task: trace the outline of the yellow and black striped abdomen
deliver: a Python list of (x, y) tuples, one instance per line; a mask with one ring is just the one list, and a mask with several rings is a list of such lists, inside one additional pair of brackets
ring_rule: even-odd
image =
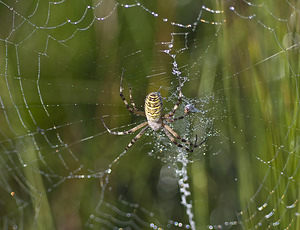
[(162, 116), (162, 112), (163, 108), (162, 100), (161, 96), (159, 92), (153, 92), (148, 94), (145, 100), (145, 114), (147, 118), (149, 126), (153, 129), (156, 130), (160, 128), (161, 127), (162, 119), (161, 121)]

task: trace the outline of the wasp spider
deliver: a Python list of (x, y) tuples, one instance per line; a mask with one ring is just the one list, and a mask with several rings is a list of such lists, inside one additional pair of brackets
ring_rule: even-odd
[[(166, 124), (166, 122), (173, 122), (186, 117), (189, 113), (194, 112), (187, 107), (185, 108), (184, 115), (174, 118), (173, 117), (180, 104), (182, 95), (180, 78), (179, 81), (179, 96), (176, 103), (171, 112), (167, 114), (163, 114), (163, 104), (161, 94), (158, 92), (152, 92), (148, 94), (145, 100), (145, 111), (140, 111), (137, 109), (132, 97), (131, 91), (131, 87), (129, 84), (129, 95), (131, 107), (125, 98), (123, 94), (123, 88), (122, 84), (123, 78), (122, 74), (120, 85), (120, 95), (128, 111), (134, 114), (144, 116), (146, 117), (147, 121), (146, 121), (127, 131), (119, 132), (115, 132), (110, 130), (106, 125), (102, 116), (101, 118), (104, 126), (110, 134), (117, 135), (126, 135), (134, 132), (142, 128), (143, 128), (131, 141), (124, 150), (126, 151), (146, 132), (149, 127), (156, 131), (162, 128), (165, 133), (172, 143), (173, 143), (179, 147), (191, 152), (193, 152), (193, 148), (195, 148), (203, 144), (206, 140), (202, 141), (201, 143), (197, 144), (197, 135), (195, 143), (192, 143), (180, 137), (171, 127)], [(186, 144), (189, 145), (189, 148), (177, 142), (176, 139), (177, 139)]]

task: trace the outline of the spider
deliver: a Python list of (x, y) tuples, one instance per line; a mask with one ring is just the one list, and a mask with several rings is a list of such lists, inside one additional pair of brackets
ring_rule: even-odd
[[(162, 128), (169, 140), (177, 146), (186, 150), (193, 153), (193, 148), (200, 146), (206, 141), (206, 137), (202, 142), (197, 145), (197, 134), (196, 137), (195, 143), (192, 143), (180, 137), (166, 122), (170, 123), (184, 118), (193, 111), (189, 106), (185, 106), (184, 115), (174, 118), (173, 117), (180, 104), (182, 95), (180, 78), (179, 81), (179, 95), (177, 101), (172, 110), (172, 111), (167, 114), (163, 114), (163, 104), (161, 94), (158, 92), (152, 92), (147, 95), (145, 101), (145, 111), (140, 111), (137, 109), (132, 97), (131, 88), (129, 84), (129, 95), (131, 107), (125, 98), (123, 94), (123, 84), (122, 86), (123, 79), (123, 75), (122, 73), (120, 84), (120, 96), (124, 103), (128, 111), (134, 114), (147, 117), (145, 118), (148, 120), (127, 131), (119, 132), (114, 132), (109, 129), (106, 125), (103, 119), (103, 115), (101, 118), (104, 126), (109, 133), (113, 135), (126, 135), (134, 132), (140, 129), (142, 129), (130, 142), (125, 149), (126, 152), (149, 128), (151, 128), (155, 131), (157, 131)], [(181, 142), (185, 143), (190, 146), (189, 148), (177, 142), (176, 139), (180, 140)]]

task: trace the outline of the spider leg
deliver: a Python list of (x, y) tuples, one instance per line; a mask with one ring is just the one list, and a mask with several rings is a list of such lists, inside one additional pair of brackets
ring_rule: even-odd
[(186, 150), (190, 152), (193, 152), (193, 149), (188, 148), (182, 145), (175, 140), (175, 139), (169, 132), (165, 126), (165, 124), (163, 124), (163, 129), (165, 133), (172, 143), (173, 143), (177, 146)]
[[(202, 143), (197, 144), (197, 134), (196, 137), (195, 143), (192, 143), (188, 141), (187, 140), (182, 138), (170, 127), (166, 124), (163, 123), (163, 128), (165, 132), (171, 141), (179, 147), (186, 149), (188, 151), (193, 152), (193, 148), (195, 148), (201, 146), (205, 141), (206, 143), (207, 137), (201, 142)], [(174, 137), (178, 139), (179, 140), (191, 146), (189, 147), (191, 148), (187, 148), (176, 142), (175, 140)], [(173, 138), (170, 134), (171, 134), (174, 136)], [(171, 136), (172, 138), (169, 137)]]
[(126, 147), (125, 150), (126, 151), (141, 137), (146, 131), (149, 127), (150, 126), (147, 126), (143, 128), (130, 142)]
[(173, 117), (175, 113), (178, 108), (181, 101), (182, 96), (181, 85), (180, 77), (178, 77), (179, 81), (179, 95), (177, 101), (172, 110), (169, 114), (165, 114), (164, 117), (167, 118)]
[(148, 124), (148, 122), (146, 121), (127, 131), (119, 132), (115, 132), (110, 130), (106, 125), (103, 119), (103, 115), (101, 118), (104, 126), (109, 133), (113, 135), (126, 135), (134, 132), (138, 130), (139, 129), (140, 129)]
[(166, 118), (164, 119), (168, 122), (173, 122), (184, 118), (188, 115), (190, 114), (188, 113), (187, 113), (183, 115), (175, 118)]
[(194, 146), (195, 148), (200, 146), (206, 142), (207, 138), (206, 136), (205, 139), (201, 142), (198, 144), (196, 144), (197, 140), (197, 136), (196, 134), (196, 138)]
[(129, 87), (130, 96), (131, 104), (134, 107), (132, 108), (130, 107), (124, 95), (123, 94), (123, 84), (122, 86), (123, 78), (123, 72), (122, 72), (120, 84), (120, 96), (128, 111), (137, 115), (145, 116), (145, 113), (136, 109), (135, 104), (133, 101), (133, 99), (131, 93), (131, 87)]
[(133, 110), (137, 111), (136, 105), (135, 104), (133, 100), (131, 88), (131, 86), (129, 83), (129, 95), (132, 107), (133, 107)]
[[(187, 144), (194, 147), (196, 145), (190, 142), (185, 139), (181, 138), (171, 127), (166, 124), (163, 124), (167, 131), (173, 135), (174, 137)], [(197, 142), (197, 138), (196, 136), (196, 140)]]

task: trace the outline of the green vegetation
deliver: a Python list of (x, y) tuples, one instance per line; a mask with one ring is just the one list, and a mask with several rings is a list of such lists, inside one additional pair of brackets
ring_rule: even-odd
[[(127, 224), (134, 229), (155, 229), (150, 223), (166, 229), (185, 229), (175, 222), (190, 224), (185, 205), (181, 205), (181, 196), (175, 171), (182, 168), (183, 163), (178, 161), (179, 150), (161, 133), (147, 135), (139, 140), (134, 145), (111, 169), (109, 176), (103, 174), (109, 166), (122, 152), (134, 136), (114, 136), (107, 133), (101, 122), (101, 115), (109, 127), (121, 131), (127, 130), (144, 121), (142, 117), (130, 115), (119, 96), (120, 76), (124, 72), (124, 93), (129, 102), (128, 84), (132, 87), (133, 98), (138, 108), (143, 109), (146, 93), (159, 90), (164, 98), (165, 111), (170, 111), (177, 99), (178, 80), (174, 70), (179, 70), (183, 82), (184, 105), (192, 101), (201, 111), (174, 125), (176, 131), (184, 138), (208, 138), (204, 146), (187, 155), (190, 162), (187, 166), (191, 194), (185, 197), (193, 203), (193, 218), (199, 230), (220, 225), (234, 229), (300, 229), (299, 185), (300, 151), (299, 78), (300, 69), (299, 46), (300, 42), (299, 5), (298, 1), (250, 1), (234, 1), (203, 1), (204, 6), (197, 1), (182, 2), (157, 1), (134, 2), (131, 8), (121, 2), (103, 1), (97, 7), (94, 1), (75, 2), (65, 1), (59, 4), (31, 1), (24, 3), (0, 3), (0, 106), (0, 170), (2, 177), (0, 181), (0, 226), (9, 229), (111, 229), (115, 224), (126, 229)], [(181, 106), (177, 115), (184, 112)], [(164, 143), (159, 151), (158, 143)]]

